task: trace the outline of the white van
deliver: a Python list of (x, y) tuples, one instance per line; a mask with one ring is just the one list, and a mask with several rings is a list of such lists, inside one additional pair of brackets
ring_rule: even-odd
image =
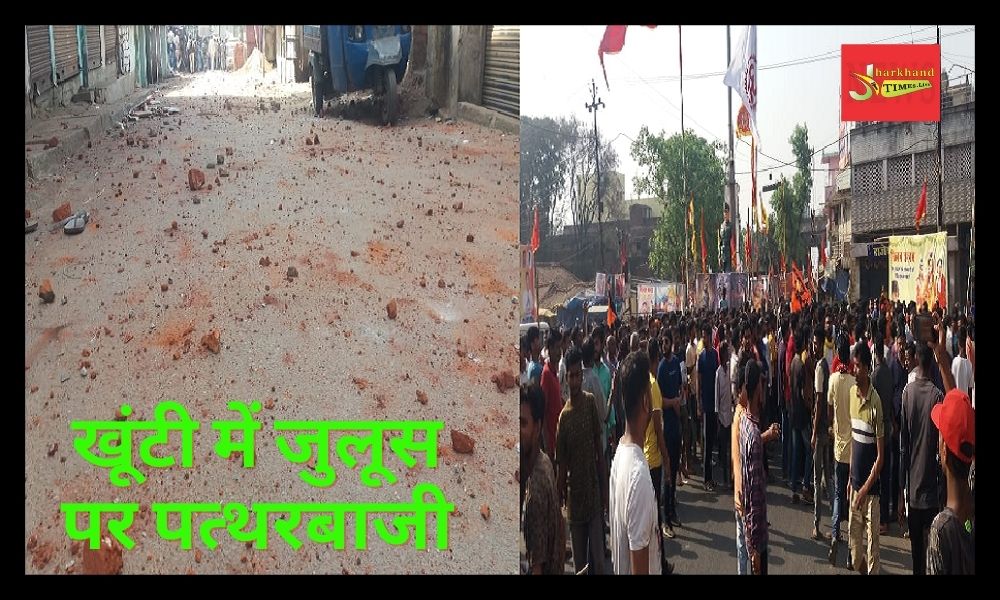
[(527, 323), (521, 323), (519, 329), (519, 337), (525, 335), (531, 327), (536, 326), (539, 328), (543, 342), (547, 336), (550, 330), (550, 325), (546, 322), (529, 322)]

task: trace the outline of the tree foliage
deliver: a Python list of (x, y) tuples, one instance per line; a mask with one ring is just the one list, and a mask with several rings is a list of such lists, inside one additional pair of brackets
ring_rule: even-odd
[[(540, 215), (540, 238), (543, 242), (549, 236), (559, 233), (565, 222), (570, 221), (577, 225), (575, 229), (581, 241), (588, 233), (591, 227), (598, 219), (594, 182), (596, 177), (594, 132), (592, 126), (574, 117), (538, 118), (521, 116), (520, 184), (520, 238), (523, 243), (529, 243), (533, 226), (533, 211), (537, 203)], [(624, 193), (618, 180), (607, 175), (619, 169), (619, 158), (610, 143), (602, 137), (600, 141), (600, 192), (604, 200), (602, 220), (606, 221), (624, 218), (626, 214)]]
[(771, 211), (769, 227), (774, 243), (778, 251), (784, 253), (788, 266), (793, 259), (800, 267), (807, 260), (809, 240), (801, 236), (801, 228), (810, 203), (813, 181), (811, 169), (811, 163), (813, 151), (808, 144), (808, 131), (806, 125), (800, 124), (795, 127), (789, 139), (795, 159), (797, 170), (790, 181), (782, 175), (779, 188), (771, 195)]
[[(568, 206), (578, 239), (578, 246), (586, 239), (592, 225), (598, 222), (598, 203), (593, 182), (597, 179), (597, 170), (595, 162), (595, 141), (593, 129), (582, 124), (568, 155)], [(599, 137), (600, 151), (600, 167), (599, 192), (604, 201), (600, 220), (604, 222), (620, 218), (624, 212), (624, 195), (617, 179), (608, 175), (619, 168), (619, 160), (616, 152), (610, 143)]]
[[(712, 144), (689, 129), (683, 138), (679, 133), (667, 138), (662, 134), (653, 135), (644, 126), (631, 147), (631, 155), (639, 165), (641, 174), (633, 179), (637, 194), (655, 196), (662, 203), (662, 215), (650, 241), (649, 266), (659, 277), (682, 280), (684, 266), (692, 259), (691, 248), (692, 232), (685, 227), (688, 204), (693, 194), (695, 211), (695, 272), (701, 272), (701, 234), (702, 212), (704, 216), (705, 241), (708, 257), (708, 268), (718, 271), (718, 236), (723, 214), (725, 176), (722, 145), (717, 142)], [(684, 190), (685, 169), (687, 195)]]
[(546, 117), (540, 118), (521, 116), (519, 197), (520, 201), (520, 241), (525, 244), (529, 243), (533, 226), (534, 207), (538, 205), (540, 216), (540, 238), (544, 239), (561, 228), (563, 219), (561, 213), (557, 209), (558, 201), (563, 195), (566, 185), (566, 156), (575, 139), (579, 122)]

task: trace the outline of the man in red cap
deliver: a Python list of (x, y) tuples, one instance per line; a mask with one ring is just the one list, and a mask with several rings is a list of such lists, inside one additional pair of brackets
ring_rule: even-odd
[(975, 411), (967, 394), (958, 389), (952, 389), (945, 397), (943, 402), (934, 406), (931, 412), (931, 418), (939, 433), (939, 448), (940, 462), (947, 481), (947, 505), (935, 518), (930, 529), (927, 552), (927, 569), (929, 574), (975, 575), (975, 528), (974, 505), (969, 482), (969, 470), (975, 456)]

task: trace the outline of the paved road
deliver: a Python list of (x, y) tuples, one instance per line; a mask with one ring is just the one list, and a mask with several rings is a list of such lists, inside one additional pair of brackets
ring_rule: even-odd
[[(675, 539), (665, 539), (666, 554), (675, 567), (675, 574), (737, 574), (733, 492), (720, 488), (713, 492), (705, 492), (701, 475), (694, 475), (686, 485), (677, 489), (678, 514), (683, 526), (675, 529)], [(846, 570), (846, 544), (842, 544), (837, 568), (832, 567), (827, 560), (829, 543), (811, 540), (812, 506), (791, 504), (791, 490), (776, 479), (768, 488), (767, 498), (770, 541), (769, 574), (857, 574)], [(883, 574), (910, 574), (912, 567), (909, 540), (903, 538), (899, 526), (893, 525), (888, 535), (880, 537), (880, 560)], [(780, 452), (775, 446), (769, 456), (772, 477), (781, 477)], [(831, 506), (824, 499), (821, 529), (827, 536), (830, 532)], [(571, 547), (567, 542), (566, 574), (573, 574)], [(847, 521), (842, 524), (841, 539), (846, 541)], [(608, 556), (605, 569), (612, 573), (612, 564)]]
[[(129, 530), (137, 546), (124, 554), (123, 573), (457, 573), (515, 572), (516, 559), (516, 392), (500, 393), (490, 379), (501, 370), (517, 370), (511, 337), (516, 321), (518, 137), (466, 123), (413, 117), (383, 128), (361, 98), (351, 109), (319, 119), (311, 114), (309, 84), (278, 84), (231, 73), (211, 72), (171, 79), (156, 96), (162, 106), (178, 106), (180, 115), (142, 119), (123, 132), (116, 129), (98, 137), (55, 176), (26, 181), (25, 193), (39, 198), (41, 226), (25, 239), (25, 572), (80, 572), (82, 557), (66, 536), (60, 502), (137, 502), (144, 507)], [(458, 511), (448, 519), (450, 551), (416, 552), (411, 540), (402, 547), (389, 546), (368, 529), (368, 551), (340, 550), (310, 542), (300, 526), (301, 551), (294, 552), (272, 532), (270, 548), (257, 552), (217, 532), (218, 550), (179, 551), (177, 542), (161, 541), (148, 509), (150, 502), (409, 502), (415, 483), (436, 483)], [(360, 484), (358, 473), (371, 457), (361, 450), (361, 465), (352, 471), (331, 451), (337, 484), (321, 489), (299, 480), (303, 466), (290, 463), (275, 448), (273, 420), (444, 420), (438, 443), (439, 468), (407, 468), (385, 447), (385, 464), (400, 480), (389, 489), (373, 490)], [(111, 486), (107, 470), (88, 465), (74, 450), (70, 420), (111, 420), (122, 402), (134, 406), (134, 420), (151, 419), (158, 401), (178, 400), (203, 427), (194, 437), (194, 468), (145, 469), (148, 481), (125, 488)], [(257, 435), (255, 467), (249, 470), (215, 455), (212, 421), (235, 419), (226, 404), (233, 400), (261, 400), (264, 429)], [(73, 237), (50, 229), (52, 210), (64, 200), (92, 215), (85, 232)], [(466, 433), (477, 442), (471, 455), (453, 452), (450, 430)], [(57, 301), (43, 305), (37, 291), (43, 280), (51, 279)], [(207, 186), (190, 191), (188, 170), (203, 170)], [(200, 341), (214, 329), (219, 333), (218, 354), (207, 350)], [(427, 547), (436, 545), (432, 520)], [(386, 314), (391, 299), (398, 314)]]

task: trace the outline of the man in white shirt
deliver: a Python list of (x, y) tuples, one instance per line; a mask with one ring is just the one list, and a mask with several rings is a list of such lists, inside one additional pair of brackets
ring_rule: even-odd
[(683, 485), (690, 472), (689, 466), (693, 463), (695, 455), (695, 434), (696, 424), (695, 420), (698, 392), (698, 378), (695, 372), (698, 354), (696, 335), (696, 326), (691, 322), (689, 332), (689, 343), (686, 348), (685, 355), (685, 361), (687, 400), (682, 403), (681, 418), (682, 444), (681, 481), (679, 485)]
[(620, 441), (610, 472), (609, 516), (610, 520), (612, 560), (615, 574), (661, 574), (661, 566), (657, 522), (657, 505), (649, 469), (642, 448), (646, 430), (651, 418), (651, 396), (648, 355), (642, 351), (629, 354), (621, 365), (626, 422), (625, 432)]
[[(596, 365), (595, 360), (597, 357), (595, 346), (591, 340), (587, 339), (583, 344), (582, 348), (583, 358), (583, 391), (593, 394), (596, 404), (597, 414), (603, 427), (606, 423), (608, 415), (607, 399), (600, 381), (596, 372)], [(605, 455), (607, 450), (605, 446)]]
[(971, 361), (967, 357), (966, 343), (967, 331), (963, 326), (958, 332), (959, 343), (958, 344), (959, 355), (953, 359), (951, 368), (955, 381), (955, 386), (962, 391), (971, 396), (974, 383), (973, 373)]
[(569, 348), (572, 336), (570, 331), (562, 331), (563, 335), (561, 343), (561, 358), (558, 367), (558, 378), (564, 403), (569, 399), (569, 387), (567, 379), (567, 370), (565, 358)]
[(732, 464), (729, 450), (731, 446), (731, 428), (733, 421), (734, 406), (733, 401), (733, 390), (730, 375), (730, 369), (736, 365), (730, 365), (729, 359), (730, 351), (728, 342), (722, 342), (719, 349), (720, 363), (716, 373), (715, 388), (715, 404), (716, 412), (719, 423), (719, 432), (718, 436), (720, 457), (719, 464), (722, 472), (721, 481), (724, 486), (729, 487), (732, 481), (727, 481), (726, 473), (732, 476)]

